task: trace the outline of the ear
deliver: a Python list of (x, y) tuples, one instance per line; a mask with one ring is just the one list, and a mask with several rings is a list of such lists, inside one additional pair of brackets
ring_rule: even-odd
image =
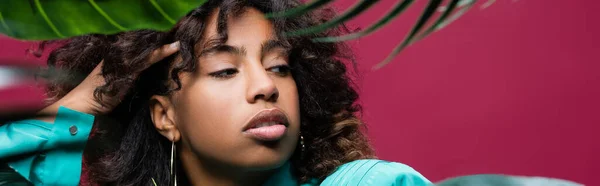
[(151, 118), (154, 125), (157, 130), (160, 134), (164, 136), (171, 141), (175, 142), (179, 141), (180, 137), (180, 133), (177, 127), (176, 123), (174, 119), (174, 114), (175, 114), (171, 100), (165, 96), (161, 96), (155, 95), (151, 97), (149, 106)]

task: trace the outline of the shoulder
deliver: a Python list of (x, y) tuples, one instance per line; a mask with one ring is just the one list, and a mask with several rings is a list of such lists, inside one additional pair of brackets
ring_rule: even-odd
[(345, 164), (341, 166), (332, 174), (325, 179), (321, 184), (322, 186), (337, 185), (355, 185), (366, 186), (370, 185), (385, 186), (427, 186), (432, 183), (415, 170), (409, 166), (401, 163), (392, 162), (374, 159), (364, 159), (362, 160), (356, 160)]

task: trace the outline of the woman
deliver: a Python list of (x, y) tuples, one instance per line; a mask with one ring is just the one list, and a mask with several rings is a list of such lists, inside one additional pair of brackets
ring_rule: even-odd
[[(346, 65), (341, 61), (347, 58), (341, 44), (313, 43), (311, 37), (334, 35), (336, 31), (305, 37), (284, 37), (282, 33), (315, 25), (327, 20), (321, 12), (288, 19), (281, 18), (270, 20), (265, 18), (264, 13), (282, 11), (300, 5), (294, 1), (210, 1), (188, 14), (169, 32), (137, 31), (108, 36), (93, 35), (74, 38), (50, 54), (49, 65), (89, 74), (77, 87), (55, 83), (48, 90), (57, 101), (43, 110), (44, 113), (57, 113), (55, 118), (41, 118), (6, 124), (0, 130), (6, 132), (11, 145), (0, 157), (11, 157), (9, 165), (26, 178), (36, 184), (131, 185), (257, 185), (428, 185), (429, 181), (406, 165), (373, 159), (373, 152), (361, 130), (363, 123), (354, 115), (361, 110), (355, 102), (358, 97), (346, 72)], [(84, 171), (79, 170), (82, 150)], [(23, 156), (23, 152), (36, 153)], [(32, 141), (31, 135), (39, 137)]]

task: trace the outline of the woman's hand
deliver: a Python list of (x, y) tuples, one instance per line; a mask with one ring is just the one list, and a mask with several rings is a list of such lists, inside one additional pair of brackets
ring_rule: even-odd
[[(103, 62), (100, 62), (86, 78), (81, 83), (62, 98), (56, 102), (45, 108), (40, 112), (49, 117), (37, 118), (52, 123), (54, 120), (54, 116), (58, 111), (59, 106), (63, 106), (77, 111), (95, 115), (99, 115), (108, 113), (114, 109), (119, 104), (121, 99), (129, 90), (129, 88), (118, 93), (117, 96), (111, 97), (103, 97), (102, 103), (98, 102), (94, 97), (94, 92), (97, 87), (102, 86), (106, 83), (101, 73)], [(146, 68), (150, 67), (153, 64), (175, 53), (179, 50), (179, 42), (176, 42), (163, 46), (155, 51), (148, 57), (148, 64)]]

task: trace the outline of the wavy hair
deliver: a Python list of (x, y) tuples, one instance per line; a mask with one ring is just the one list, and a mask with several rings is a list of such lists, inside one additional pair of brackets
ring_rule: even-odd
[[(121, 33), (113, 35), (89, 35), (77, 37), (64, 41), (63, 45), (51, 52), (48, 61), (49, 67), (56, 67), (83, 74), (89, 74), (100, 61), (104, 60), (102, 74), (107, 82), (104, 86), (98, 87), (95, 92), (96, 99), (106, 96), (114, 96), (125, 87), (133, 85), (130, 92), (116, 108), (106, 116), (98, 116), (91, 136), (85, 151), (83, 183), (88, 184), (133, 185), (151, 185), (152, 179), (160, 185), (168, 185), (170, 178), (169, 173), (170, 141), (159, 134), (151, 123), (149, 109), (149, 98), (153, 95), (167, 95), (182, 88), (177, 74), (197, 71), (197, 52), (206, 39), (201, 36), (206, 26), (207, 17), (212, 12), (219, 8), (217, 32), (221, 43), (227, 41), (227, 17), (241, 15), (246, 7), (255, 8), (264, 13), (283, 11), (300, 5), (299, 1), (263, 0), (239, 1), (235, 0), (211, 1), (185, 15), (169, 32), (142, 30)], [(345, 29), (340, 28), (321, 33), (300, 37), (284, 37), (283, 33), (320, 24), (331, 18), (333, 10), (326, 8), (315, 12), (292, 18), (273, 18), (272, 22), (279, 38), (291, 46), (289, 57), (292, 74), (298, 89), (301, 119), (301, 130), (306, 147), (303, 155), (298, 148), (291, 159), (295, 176), (302, 182), (306, 182), (310, 179), (323, 179), (334, 171), (338, 166), (354, 160), (374, 157), (372, 148), (363, 132), (365, 126), (358, 116), (361, 110), (360, 105), (356, 103), (358, 95), (347, 67), (356, 64), (347, 46), (342, 43), (313, 43), (310, 38), (337, 35)], [(142, 71), (146, 59), (152, 51), (163, 45), (180, 40), (180, 50), (178, 54), (183, 61), (175, 63), (173, 55)], [(48, 86), (49, 97), (57, 100), (73, 89), (75, 85), (55, 82)], [(81, 81), (74, 76), (65, 76), (73, 81)], [(142, 73), (137, 78), (131, 74)]]

